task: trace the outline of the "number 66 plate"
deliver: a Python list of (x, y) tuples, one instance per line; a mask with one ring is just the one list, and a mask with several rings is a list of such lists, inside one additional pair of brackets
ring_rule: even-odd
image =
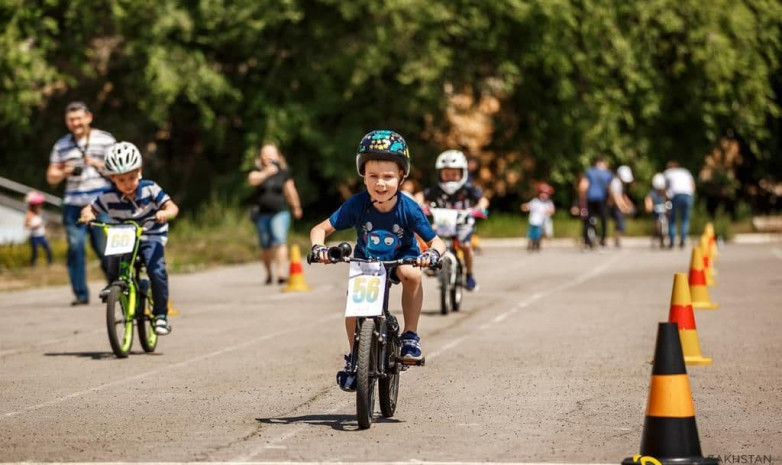
[(108, 256), (124, 254), (132, 252), (135, 245), (136, 228), (131, 225), (116, 225), (108, 228), (106, 232), (106, 246), (104, 251), (104, 255)]
[(380, 263), (373, 263), (351, 262), (350, 267), (346, 309), (345, 317), (370, 317), (382, 315), (387, 276), (385, 267)]

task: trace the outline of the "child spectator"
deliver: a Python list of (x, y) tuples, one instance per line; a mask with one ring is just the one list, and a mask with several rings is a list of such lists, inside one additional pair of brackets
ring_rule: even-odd
[[(114, 185), (98, 196), (91, 204), (84, 207), (81, 212), (81, 221), (87, 223), (94, 220), (98, 213), (105, 213), (113, 220), (119, 222), (130, 220), (135, 221), (143, 227), (138, 253), (146, 267), (150, 282), (154, 305), (153, 312), (155, 319), (154, 329), (157, 335), (167, 335), (172, 330), (167, 320), (168, 299), (169, 293), (167, 272), (164, 255), (164, 247), (167, 241), (168, 221), (176, 217), (179, 211), (178, 207), (164, 191), (154, 181), (142, 179), (142, 157), (136, 146), (128, 142), (120, 142), (111, 147), (105, 161), (105, 170)], [(117, 257), (112, 257), (107, 265), (110, 283), (117, 279), (119, 271)], [(103, 290), (101, 297), (105, 297), (107, 289)]]
[(528, 202), (522, 204), (520, 209), (524, 212), (529, 212), (528, 227), (527, 237), (528, 237), (527, 249), (531, 251), (539, 251), (544, 227), (546, 223), (555, 212), (555, 207), (550, 198), (554, 191), (552, 187), (545, 183), (541, 183), (536, 186), (537, 197)]
[(24, 222), (24, 227), (30, 231), (30, 236), (31, 256), (30, 265), (35, 267), (37, 259), (37, 251), (39, 246), (43, 248), (49, 265), (52, 265), (52, 252), (45, 235), (45, 223), (41, 213), (42, 207), (45, 200), (43, 195), (36, 191), (30, 191), (25, 198), (27, 209)]
[[(317, 261), (328, 263), (325, 238), (337, 230), (353, 228), (357, 231), (357, 242), (354, 253), (357, 258), (376, 258), (386, 260), (416, 257), (418, 266), (430, 266), (437, 263), (441, 254), (445, 252), (445, 244), (436, 234), (416, 202), (405, 195), (399, 195), (400, 185), (410, 173), (410, 158), (407, 144), (400, 134), (387, 130), (375, 130), (365, 135), (360, 142), (356, 157), (356, 167), (367, 189), (353, 196), (344, 203), (328, 218), (312, 228), (310, 235), (312, 246), (312, 257)], [(402, 307), (404, 319), (404, 331), (401, 336), (401, 358), (420, 362), (423, 356), (417, 327), (423, 301), (422, 274), (420, 270), (410, 265), (402, 265), (395, 268), (395, 275), (388, 278), (402, 282)], [(350, 375), (350, 355), (345, 355), (345, 369), (337, 373), (337, 384), (345, 391), (355, 391), (355, 378)], [(346, 318), (346, 330), (351, 353), (356, 322), (356, 318)], [(430, 248), (421, 254), (413, 233), (418, 234)], [(385, 240), (375, 241), (379, 236)]]

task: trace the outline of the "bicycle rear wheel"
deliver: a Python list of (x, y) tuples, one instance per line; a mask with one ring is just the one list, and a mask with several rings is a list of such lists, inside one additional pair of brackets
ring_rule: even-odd
[(109, 294), (107, 299), (106, 316), (107, 329), (110, 343), (113, 353), (119, 358), (126, 358), (131, 348), (133, 339), (133, 319), (127, 317), (129, 312), (127, 296), (120, 285), (115, 284), (110, 287)]
[(387, 418), (394, 415), (397, 404), (397, 399), (399, 387), (400, 373), (400, 368), (397, 360), (400, 355), (401, 344), (397, 334), (388, 329), (387, 338), (385, 368), (386, 377), (379, 379), (379, 397), (380, 409), (383, 416)]
[(154, 331), (154, 319), (147, 304), (149, 301), (143, 293), (148, 291), (148, 282), (145, 287), (143, 280), (139, 282), (140, 291), (138, 294), (138, 303), (136, 311), (136, 316), (139, 340), (142, 347), (145, 352), (150, 353), (155, 351), (157, 342), (157, 335)]
[(356, 403), (358, 424), (361, 429), (366, 429), (371, 426), (374, 409), (374, 392), (377, 369), (377, 346), (374, 334), (375, 330), (375, 325), (374, 320), (368, 318), (363, 320), (359, 329), (357, 375)]

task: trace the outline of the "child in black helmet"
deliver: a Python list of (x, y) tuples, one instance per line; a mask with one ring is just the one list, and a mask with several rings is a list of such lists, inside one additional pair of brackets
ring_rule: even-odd
[[(326, 237), (337, 230), (354, 228), (358, 234), (354, 255), (359, 258), (374, 258), (389, 260), (412, 257), (418, 257), (418, 266), (427, 266), (436, 263), (445, 251), (445, 244), (433, 231), (427, 219), (414, 200), (404, 195), (399, 195), (400, 185), (410, 172), (410, 157), (406, 142), (399, 134), (388, 130), (376, 130), (365, 135), (360, 142), (356, 157), (356, 169), (363, 179), (366, 189), (347, 200), (327, 219), (312, 228), (310, 235), (313, 257), (327, 264), (327, 249), (324, 244)], [(404, 319), (404, 331), (402, 337), (401, 357), (411, 360), (421, 360), (423, 356), (417, 331), (423, 298), (420, 269), (407, 265), (396, 267), (396, 278), (402, 282), (402, 304)], [(338, 374), (338, 382), (343, 390), (354, 390), (354, 381), (348, 378), (350, 356), (346, 356), (346, 369)], [(346, 327), (349, 345), (352, 349), (355, 318), (346, 318)], [(425, 252), (421, 253), (415, 238), (417, 233), (429, 247)]]

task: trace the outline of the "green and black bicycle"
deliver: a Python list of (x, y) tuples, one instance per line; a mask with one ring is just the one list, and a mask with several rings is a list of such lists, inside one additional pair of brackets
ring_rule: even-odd
[(106, 298), (106, 321), (110, 345), (114, 354), (119, 358), (127, 358), (133, 343), (134, 324), (138, 329), (138, 337), (144, 352), (150, 353), (155, 351), (158, 337), (154, 330), (154, 319), (150, 309), (154, 307), (149, 280), (145, 275), (144, 265), (138, 254), (140, 239), (143, 229), (136, 221), (127, 221), (115, 224), (91, 221), (90, 226), (103, 228), (107, 242), (104, 254), (108, 256), (119, 256), (119, 273), (117, 279), (110, 284)]

